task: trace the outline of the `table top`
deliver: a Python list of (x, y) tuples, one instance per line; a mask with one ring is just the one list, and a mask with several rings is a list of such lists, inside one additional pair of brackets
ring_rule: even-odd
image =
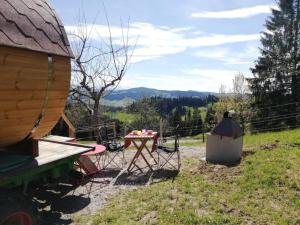
[(103, 153), (106, 151), (106, 147), (103, 145), (98, 144), (96, 145), (91, 145), (96, 148), (95, 149), (95, 150), (90, 151), (83, 154), (81, 155), (88, 156), (95, 155)]
[(141, 135), (136, 135), (131, 133), (125, 136), (124, 139), (153, 139), (157, 134), (157, 132), (153, 132), (152, 134), (145, 133), (139, 134)]
[(49, 135), (41, 139), (42, 140), (54, 141), (63, 142), (72, 142), (76, 140), (76, 139), (72, 137), (68, 137), (53, 135)]

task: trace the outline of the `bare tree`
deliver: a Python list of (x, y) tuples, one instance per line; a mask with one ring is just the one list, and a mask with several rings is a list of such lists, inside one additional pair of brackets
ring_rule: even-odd
[(91, 25), (87, 24), (84, 16), (79, 25), (72, 30), (70, 35), (72, 39), (71, 43), (75, 58), (72, 64), (72, 78), (70, 94), (73, 101), (82, 104), (86, 109), (88, 111), (91, 118), (91, 124), (94, 128), (95, 134), (99, 139), (99, 133), (98, 129), (99, 123), (99, 110), (101, 97), (102, 98), (117, 87), (127, 71), (130, 59), (132, 55), (134, 47), (129, 44), (129, 22), (124, 30), (122, 23), (120, 29), (121, 33), (117, 38), (113, 37), (112, 30), (106, 15), (107, 25), (107, 31), (106, 35), (102, 36), (97, 29), (97, 25), (93, 24)]
[(249, 122), (250, 119), (252, 115), (251, 108), (251, 101), (252, 101), (251, 97), (247, 80), (244, 74), (240, 73), (234, 77), (233, 82), (233, 106), (235, 111), (236, 111), (238, 119), (241, 124), (244, 131), (245, 131), (247, 121)]
[(223, 114), (225, 111), (234, 110), (236, 119), (241, 123), (243, 130), (245, 130), (247, 121), (249, 121), (252, 115), (251, 108), (251, 103), (252, 99), (249, 93), (248, 85), (247, 81), (245, 77), (241, 72), (234, 77), (232, 84), (232, 88), (227, 91), (225, 86), (221, 84), (220, 93), (220, 98), (218, 102), (215, 107), (216, 111), (216, 115), (219, 122), (223, 118)]

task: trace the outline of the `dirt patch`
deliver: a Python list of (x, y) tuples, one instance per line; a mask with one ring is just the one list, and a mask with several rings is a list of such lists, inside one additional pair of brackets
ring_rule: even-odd
[(251, 150), (243, 150), (242, 155), (242, 157), (243, 159), (256, 153), (255, 152), (252, 148)]
[(156, 224), (157, 222), (157, 213), (158, 215), (157, 211), (152, 211), (148, 213), (139, 221), (143, 224)]
[(241, 174), (240, 168), (239, 166), (235, 166), (217, 165), (211, 164), (204, 161), (201, 161), (198, 166), (198, 167), (189, 172), (193, 175), (200, 175), (200, 174), (206, 179), (212, 182), (216, 183), (224, 180), (229, 181), (233, 179)]
[(279, 147), (280, 146), (280, 142), (279, 140), (275, 140), (275, 142), (273, 143), (261, 145), (260, 148), (262, 150), (273, 150)]

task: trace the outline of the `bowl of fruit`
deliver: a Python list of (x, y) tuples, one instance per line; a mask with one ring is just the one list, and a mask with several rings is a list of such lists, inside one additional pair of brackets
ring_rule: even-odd
[(137, 130), (133, 130), (132, 133), (134, 135), (140, 135), (141, 133), (141, 131)]

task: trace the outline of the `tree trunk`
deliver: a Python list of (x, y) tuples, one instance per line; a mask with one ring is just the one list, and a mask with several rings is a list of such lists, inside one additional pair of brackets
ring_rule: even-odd
[(93, 109), (93, 122), (92, 126), (94, 127), (94, 135), (96, 136), (96, 140), (97, 144), (100, 144), (102, 139), (100, 134), (99, 113), (99, 101), (95, 101), (95, 103)]

